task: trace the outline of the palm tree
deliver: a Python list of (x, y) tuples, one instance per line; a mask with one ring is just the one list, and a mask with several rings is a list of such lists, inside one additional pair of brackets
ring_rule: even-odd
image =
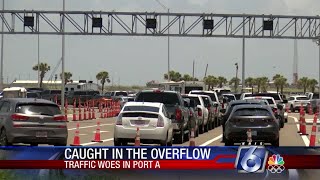
[[(65, 80), (65, 84), (67, 84), (67, 82), (69, 82), (71, 80), (72, 74), (71, 72), (65, 72), (64, 75)], [(62, 73), (60, 73), (60, 79), (62, 79)]]
[(281, 91), (281, 94), (283, 94), (283, 89), (284, 87), (287, 83), (287, 79), (283, 76), (279, 74), (276, 74), (273, 78), (275, 86), (276, 86), (277, 90), (278, 93), (280, 88)]
[(266, 77), (259, 77), (255, 79), (255, 83), (257, 86), (258, 92), (260, 92), (260, 90), (265, 91), (267, 90), (268, 82), (268, 78)]
[(40, 88), (42, 88), (43, 84), (43, 80), (45, 76), (45, 75), (49, 70), (50, 72), (50, 66), (46, 63), (42, 63), (34, 65), (32, 69), (35, 71), (38, 71), (39, 69), (40, 73)]
[[(168, 72), (170, 73), (170, 80), (173, 81), (180, 81), (182, 78), (182, 76), (179, 72), (173, 71)], [(167, 80), (168, 80), (168, 75), (166, 74), (164, 74), (164, 79)]]
[(318, 84), (318, 81), (315, 79), (309, 79), (309, 87), (312, 93), (314, 93), (316, 85)]
[(238, 78), (234, 77), (229, 81), (229, 85), (234, 85), (235, 91), (237, 90), (237, 86), (239, 85), (241, 80)]
[(310, 82), (308, 78), (307, 77), (303, 77), (299, 79), (298, 82), (298, 86), (303, 88), (304, 94), (305, 94), (307, 89), (309, 86), (309, 82)]
[(104, 92), (104, 86), (106, 82), (109, 83), (110, 83), (109, 74), (109, 73), (105, 71), (103, 71), (99, 72), (96, 76), (96, 79), (99, 80), (100, 80), (102, 87), (102, 95)]
[(214, 87), (218, 84), (218, 81), (216, 77), (211, 75), (210, 75), (204, 78), (205, 85), (206, 84), (208, 86), (208, 90), (209, 90)]
[(226, 78), (221, 76), (220, 76), (217, 78), (220, 89), (221, 88), (228, 82)]

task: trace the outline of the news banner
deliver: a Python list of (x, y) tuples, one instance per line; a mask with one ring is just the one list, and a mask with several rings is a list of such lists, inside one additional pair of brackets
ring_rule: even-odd
[(286, 169), (320, 169), (320, 149), (316, 147), (311, 148), (291, 147), (246, 146), (232, 147), (220, 147), (215, 147), (53, 147), (9, 147), (1, 148), (2, 160), (0, 162), (0, 169), (120, 169), (141, 169), (194, 170), (198, 169), (215, 170), (223, 169), (228, 170), (238, 170), (239, 173), (258, 173), (267, 170), (273, 173), (280, 173)]

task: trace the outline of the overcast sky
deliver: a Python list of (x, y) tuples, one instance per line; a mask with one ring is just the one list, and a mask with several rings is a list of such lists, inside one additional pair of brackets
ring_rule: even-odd
[[(99, 36), (66, 36), (66, 71), (73, 72), (73, 80), (83, 79), (95, 81), (95, 75), (102, 70), (108, 71), (117, 85), (119, 80), (122, 85), (142, 85), (151, 80), (162, 80), (164, 74), (167, 70), (167, 38), (141, 37)], [(235, 70), (234, 63), (239, 62), (240, 78), (241, 72), (242, 43), (241, 39), (205, 38), (171, 38), (171, 68), (180, 72), (192, 74), (192, 61), (196, 59), (196, 66), (195, 73), (198, 78), (203, 78), (206, 64), (209, 63), (208, 75), (224, 76), (229, 79), (235, 76)], [(171, 12), (185, 12), (232, 13), (307, 15), (316, 15), (320, 13), (320, 0), (170, 0), (159, 0), (170, 8)], [(293, 58), (294, 45), (293, 40), (273, 40), (251, 39), (246, 41), (246, 76), (266, 76), (270, 78), (276, 73), (280, 73), (287, 77), (290, 82), (292, 81)], [(37, 73), (30, 68), (37, 63), (37, 37), (28, 35), (6, 35), (4, 43), (4, 82), (11, 81), (15, 78), (37, 80)], [(66, 0), (66, 10), (139, 11), (162, 12), (166, 11), (154, 0)], [(299, 52), (299, 77), (306, 76), (318, 79), (318, 47), (310, 40), (300, 40), (298, 44)], [(40, 43), (40, 53), (41, 61), (46, 62), (54, 68), (61, 57), (61, 38), (57, 36), (41, 36)], [(5, 9), (16, 10), (30, 9), (39, 10), (62, 10), (62, 0), (5, 0)], [(48, 72), (45, 78), (46, 81), (53, 72)]]

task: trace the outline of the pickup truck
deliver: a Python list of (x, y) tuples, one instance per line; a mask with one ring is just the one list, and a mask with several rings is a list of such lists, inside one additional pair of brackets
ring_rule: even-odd
[(138, 92), (135, 99), (135, 102), (154, 102), (163, 103), (167, 109), (169, 116), (172, 121), (173, 126), (174, 130), (174, 139), (175, 143), (181, 144), (184, 142), (189, 140), (190, 134), (190, 130), (191, 124), (189, 120), (189, 113), (188, 102), (184, 101), (184, 100), (180, 93), (175, 91), (152, 90), (144, 90), (139, 92)]
[(317, 111), (317, 107), (319, 107), (320, 105), (319, 93), (310, 93), (309, 92), (308, 97), (310, 101), (311, 106), (314, 113), (318, 112)]

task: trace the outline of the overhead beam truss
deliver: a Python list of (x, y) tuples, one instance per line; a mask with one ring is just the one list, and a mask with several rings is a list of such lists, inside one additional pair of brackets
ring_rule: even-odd
[[(119, 12), (75, 11), (44, 11), (22, 10), (6, 10), (0, 12), (0, 21), (4, 22), (5, 28), (4, 32), (0, 32), (0, 34), (23, 34), (68, 35), (80, 35), (135, 36), (162, 36), (185, 37), (212, 37), (235, 38), (244, 38), (295, 39), (317, 39), (320, 32), (320, 16), (295, 16), (273, 15), (234, 14), (208, 14), (186, 13), (167, 13), (133, 12)], [(148, 19), (156, 20), (156, 26), (152, 28), (148, 28)], [(272, 27), (266, 30), (264, 26), (265, 21), (272, 22)], [(100, 25), (93, 25), (93, 18), (100, 18), (101, 22)], [(205, 28), (204, 21), (211, 20), (213, 26)], [(25, 17), (32, 17), (33, 23), (26, 25), (26, 21)], [(65, 21), (65, 27), (63, 27), (63, 21)], [(166, 19), (170, 17), (169, 23)], [(170, 33), (167, 32), (170, 27)]]

